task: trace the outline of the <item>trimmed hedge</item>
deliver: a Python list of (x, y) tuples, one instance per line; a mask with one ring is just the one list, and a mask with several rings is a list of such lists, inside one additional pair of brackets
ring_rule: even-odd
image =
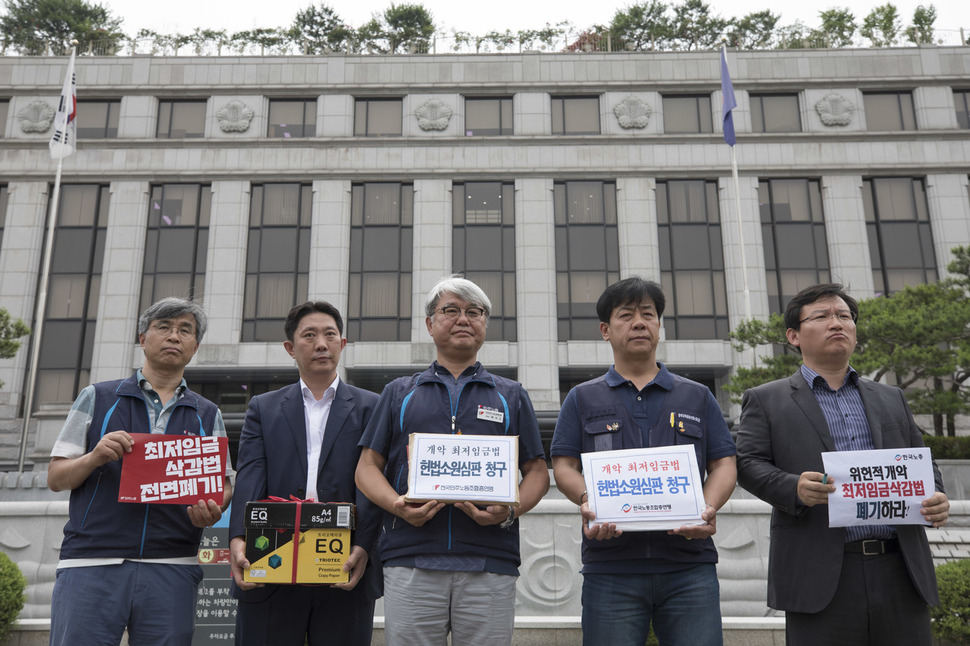
[(939, 606), (929, 608), (933, 634), (940, 639), (959, 644), (970, 644), (970, 559), (962, 559), (949, 562), (936, 567), (936, 572), (941, 602)]
[(27, 581), (16, 564), (4, 553), (0, 551), (0, 642), (16, 620), (26, 600), (25, 590), (27, 585)]
[(926, 446), (930, 448), (932, 455), (935, 460), (946, 459), (955, 459), (970, 460), (970, 436), (960, 436), (956, 437), (927, 435), (923, 435), (922, 438)]

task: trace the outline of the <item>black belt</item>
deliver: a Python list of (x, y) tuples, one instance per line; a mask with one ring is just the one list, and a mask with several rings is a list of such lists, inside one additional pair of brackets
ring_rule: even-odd
[(898, 552), (900, 549), (898, 539), (895, 538), (884, 540), (874, 539), (860, 540), (844, 543), (844, 551), (847, 553), (860, 553), (866, 556), (878, 555), (888, 553)]

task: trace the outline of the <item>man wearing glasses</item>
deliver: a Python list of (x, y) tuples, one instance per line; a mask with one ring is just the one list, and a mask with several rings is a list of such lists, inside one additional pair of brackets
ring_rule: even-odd
[(188, 389), (183, 376), (186, 365), (191, 361), (205, 332), (207, 318), (200, 305), (177, 298), (166, 298), (149, 307), (138, 319), (138, 333), (145, 360), (142, 368), (128, 378), (89, 385), (80, 392), (52, 449), (47, 483), (52, 491), (71, 490), (68, 522), (65, 526), (52, 601), (51, 644), (65, 646), (79, 643), (118, 644), (127, 628), (130, 644), (191, 645), (198, 590), (203, 575), (197, 559), (202, 529), (217, 522), (232, 496), (228, 476), (222, 508), (212, 499), (189, 506), (118, 503), (122, 458), (133, 449), (132, 433), (209, 436), (226, 436), (222, 415), (216, 405)]
[[(436, 347), (437, 358), (425, 372), (394, 380), (384, 390), (360, 443), (362, 451), (356, 474), (357, 486), (367, 497), (385, 510), (380, 550), (384, 567), (385, 638), (388, 645), (444, 646), (450, 631), (454, 646), (511, 644), (516, 580), (520, 561), (517, 518), (534, 507), (548, 490), (549, 478), (532, 403), (525, 389), (515, 381), (488, 373), (476, 357), (484, 341), (491, 304), (484, 292), (472, 282), (455, 276), (439, 281), (429, 293), (426, 304), (426, 327)], [(465, 501), (447, 505), (440, 501), (406, 504), (409, 435), (414, 432), (480, 435), (515, 435), (519, 436), (520, 506), (492, 505), (481, 507)]]
[[(933, 563), (923, 526), (914, 525), (829, 528), (827, 502), (837, 485), (824, 472), (821, 452), (923, 447), (919, 432), (901, 389), (861, 378), (848, 363), (856, 345), (857, 303), (837, 284), (819, 284), (800, 291), (784, 311), (788, 343), (801, 353), (803, 364), (793, 376), (748, 390), (743, 397), (740, 425), (737, 439), (739, 484), (772, 505), (767, 605), (786, 612), (787, 644), (797, 646), (804, 644), (932, 644), (927, 606), (939, 603)], [(937, 491), (922, 503), (923, 518), (937, 528), (947, 523), (949, 505), (938, 468), (933, 464)]]

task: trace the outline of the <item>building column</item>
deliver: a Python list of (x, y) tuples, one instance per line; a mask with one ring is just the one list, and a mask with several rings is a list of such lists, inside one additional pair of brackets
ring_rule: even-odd
[(203, 350), (207, 345), (222, 344), (238, 347), (241, 336), (241, 328), (244, 300), (251, 189), (249, 181), (213, 181), (212, 186), (212, 201), (211, 205), (205, 288), (205, 305), (209, 320), (209, 330), (203, 343)]
[[(11, 182), (8, 186), (8, 203), (0, 256), (0, 302), (14, 320), (21, 319), (29, 326), (33, 327), (36, 294), (44, 243), (44, 233), (48, 207), (48, 181), (34, 182)], [(21, 339), (22, 345), (14, 357), (0, 362), (0, 381), (5, 382), (0, 392), (0, 419), (14, 418), (19, 410), (29, 363), (31, 335)]]
[(620, 268), (622, 278), (635, 276), (660, 283), (660, 262), (656, 207), (656, 180), (651, 177), (636, 177), (617, 179), (617, 219), (619, 246)]
[(313, 185), (313, 197), (310, 260), (308, 290), (310, 300), (326, 300), (335, 306), (345, 319), (348, 311), (351, 215), (351, 183), (344, 180), (314, 180)]
[[(452, 254), (452, 180), (414, 180), (412, 284), (412, 343), (425, 347), (432, 342), (425, 324), (424, 308), (427, 293), (440, 279), (453, 273)], [(423, 354), (411, 356), (417, 363), (425, 363)]]
[(926, 176), (926, 190), (938, 272), (941, 278), (947, 275), (947, 265), (953, 260), (952, 249), (958, 246), (970, 246), (970, 200), (968, 200), (968, 176), (964, 174), (936, 174)]
[(848, 292), (857, 300), (874, 296), (874, 287), (862, 191), (862, 178), (858, 176), (839, 176), (822, 176), (822, 195), (826, 234), (832, 280), (843, 284)]
[(110, 200), (93, 351), (93, 356), (97, 358), (91, 365), (91, 382), (97, 382), (127, 376), (134, 366), (141, 365), (140, 349), (135, 351), (144, 260), (149, 203), (149, 183), (145, 181), (115, 181), (110, 184)]
[(729, 320), (732, 331), (741, 321), (753, 318), (764, 318), (770, 315), (768, 306), (766, 277), (758, 195), (758, 177), (739, 177), (740, 202), (740, 215), (735, 197), (735, 187), (732, 176), (719, 178), (719, 208), (724, 259), (725, 284), (727, 295)]
[(557, 311), (555, 229), (553, 194), (553, 183), (551, 179), (521, 179), (515, 181), (516, 298), (518, 380), (525, 385), (537, 410), (557, 410), (560, 406), (557, 343)]

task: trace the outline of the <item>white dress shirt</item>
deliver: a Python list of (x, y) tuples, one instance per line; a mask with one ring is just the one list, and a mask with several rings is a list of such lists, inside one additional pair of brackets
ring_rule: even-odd
[(317, 480), (322, 443), (327, 423), (339, 380), (339, 376), (335, 376), (334, 380), (318, 401), (301, 377), (300, 383), (304, 404), (307, 447), (307, 478), (304, 498), (317, 501)]

